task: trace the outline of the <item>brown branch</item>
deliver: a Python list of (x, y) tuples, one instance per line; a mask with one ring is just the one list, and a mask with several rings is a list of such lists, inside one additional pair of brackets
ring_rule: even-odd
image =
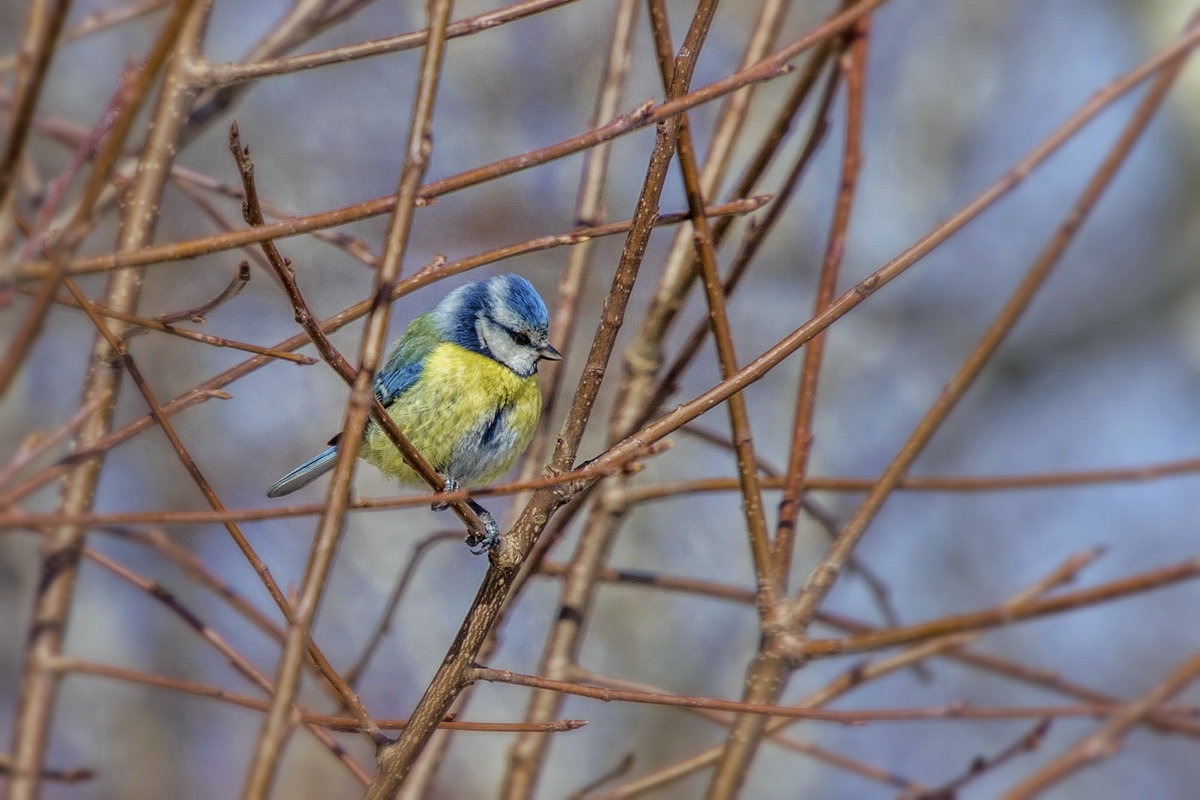
[[(400, 35), (336, 48), (331, 50), (248, 63), (208, 64), (208, 78), (215, 86), (287, 74), (331, 64), (348, 63), (358, 59), (423, 47), (429, 41), (429, 29), (425, 29)], [(578, 0), (524, 0), (502, 8), (450, 23), (446, 30), (446, 38), (456, 38), (480, 32), (542, 12), (572, 3)]]
[(1200, 559), (1191, 559), (1166, 567), (1135, 575), (1091, 588), (1025, 604), (1016, 610), (1006, 606), (973, 613), (947, 616), (928, 622), (840, 639), (810, 639), (798, 645), (793, 655), (799, 659), (866, 652), (961, 632), (979, 630), (1075, 609), (1165, 587), (1200, 576)]
[(838, 537), (811, 572), (804, 586), (787, 612), (786, 626), (801, 634), (833, 586), (852, 552), (901, 479), (967, 390), (981, 373), (1034, 298), (1129, 154), (1173, 85), (1187, 60), (1184, 53), (1166, 65), (1130, 118), (1128, 123), (1049, 243), (1032, 265), (1001, 311), (904, 443), (877, 483), (844, 526)]
[[(375, 399), (372, 382), (382, 356), (391, 308), (391, 286), (399, 276), (418, 199), (418, 190), (432, 150), (432, 116), (445, 50), (445, 34), (452, 7), (452, 0), (433, 0), (428, 7), (430, 34), (423, 56), (410, 122), (404, 167), (398, 182), (396, 208), (389, 225), (379, 268), (375, 277), (372, 304), (366, 320), (359, 353), (359, 365), (354, 378), (326, 504), (318, 525), (276, 676), (276, 694), (261, 733), (242, 796), (247, 800), (266, 798), (290, 731), (289, 709), (297, 691), (303, 655), (343, 528), (345, 512), (350, 500), (351, 483), (371, 404)], [(381, 732), (373, 737), (379, 749), (388, 741)], [(367, 791), (375, 793), (379, 775)]]
[[(267, 711), (270, 706), (267, 702), (212, 686), (84, 660), (64, 657), (56, 660), (54, 666), (59, 672), (101, 677), (214, 699), (233, 705), (257, 711)], [(446, 719), (440, 723), (440, 727), (451, 730), (482, 732), (517, 732), (532, 731), (542, 733), (566, 732), (584, 727), (588, 722), (581, 720), (563, 720), (536, 726), (520, 723), (473, 722)], [(363, 732), (360, 721), (352, 717), (342, 717), (315, 713), (297, 708), (298, 719), (302, 724), (346, 732)], [(407, 719), (377, 720), (378, 727), (388, 730), (401, 729), (407, 725)]]
[[(744, 87), (778, 77), (790, 71), (789, 62), (811, 47), (838, 35), (863, 16), (884, 4), (887, 0), (861, 0), (857, 4), (763, 60), (702, 88), (656, 106), (649, 103), (600, 127), (552, 145), (511, 157), (421, 186), (419, 198), (425, 205), (437, 197), (567, 156), (649, 125), (667, 122), (692, 108), (715, 100)], [(115, 254), (74, 260), (68, 265), (71, 274), (111, 270), (174, 261), (272, 239), (296, 235), (320, 228), (343, 224), (391, 212), (396, 208), (396, 195), (390, 195), (344, 208), (265, 225), (259, 228), (158, 247), (146, 247), (136, 254)], [(43, 264), (27, 264), (22, 277), (38, 277), (47, 267)], [(1189, 36), (1166, 50), (1173, 54), (1194, 44)], [(1152, 71), (1135, 70), (1136, 84)]]
[[(710, 225), (703, 212), (705, 205), (704, 192), (687, 116), (680, 117), (677, 151), (692, 222), (694, 245), (698, 260), (722, 377), (727, 378), (738, 370), (738, 363)], [(727, 408), (743, 501), (742, 505), (760, 596), (759, 609), (763, 614), (778, 598), (776, 583), (772, 580), (774, 568), (762, 497), (759, 473), (745, 396), (739, 393), (729, 397)], [(650, 0), (651, 18), (660, 68), (665, 83), (670, 84), (673, 50), (667, 28), (667, 15), (663, 0)]]
[(7, 205), (18, 165), (31, 125), (36, 105), (61, 31), (70, 7), (70, 0), (34, 0), (29, 6), (25, 27), (19, 44), (21, 52), (18, 58), (18, 71), (13, 93), (13, 103), (3, 152), (0, 156), (0, 208)]
[[(56, 782), (75, 783), (91, 780), (96, 776), (95, 770), (88, 768), (74, 768), (66, 769), (42, 768), (39, 775), (40, 780)], [(12, 760), (10, 756), (0, 752), (0, 776), (10, 775), (12, 771)]]
[[(738, 393), (728, 397), (727, 409), (742, 498), (742, 507), (757, 586), (757, 608), (764, 625), (781, 594), (764, 509), (761, 484), (745, 395)], [(737, 371), (738, 363), (711, 228), (701, 212), (704, 205), (704, 193), (687, 117), (681, 118), (677, 151), (688, 203), (693, 215), (692, 226), (694, 243), (722, 379), (727, 379)], [(748, 746), (747, 753), (756, 749), (765, 719), (761, 716), (739, 715), (727, 733), (726, 754), (732, 756)], [(669, 82), (672, 49), (667, 28), (667, 14), (663, 0), (650, 0), (651, 20), (659, 63), (665, 82)], [(752, 665), (746, 679), (743, 701), (750, 703), (774, 703), (778, 698), (779, 682), (760, 678)], [(689, 276), (680, 275), (679, 283), (684, 287)]]
[[(626, 702), (692, 709), (701, 708), (786, 718), (839, 723), (843, 725), (860, 725), (872, 722), (961, 719), (1002, 720), (1037, 718), (1063, 718), (1104, 715), (1120, 717), (1130, 713), (1132, 707), (1142, 704), (1084, 704), (1053, 706), (1006, 706), (996, 707), (976, 706), (960, 703), (924, 708), (898, 708), (843, 711), (749, 703), (709, 698), (603, 688), (484, 667), (475, 667), (471, 673), (475, 680), (504, 683), (560, 692), (605, 702)], [(1194, 706), (1157, 706), (1158, 710), (1184, 715), (1195, 712)]]
[[(1200, 459), (1185, 459), (1141, 466), (995, 476), (907, 476), (897, 485), (897, 490), (936, 492), (972, 492), (1082, 488), (1110, 483), (1143, 482), (1190, 475), (1200, 471)], [(739, 490), (738, 478), (716, 477), (669, 482), (625, 489), (626, 502), (637, 503), (664, 499), (692, 493)], [(867, 492), (878, 482), (878, 478), (858, 478), (831, 476), (808, 476), (803, 481), (804, 489), (841, 492)], [(767, 476), (763, 481), (764, 489), (782, 489), (783, 478)]]
[[(214, 511), (220, 513), (226, 510), (211, 484), (203, 474), (159, 404), (143, 375), (122, 341), (109, 331), (72, 279), (66, 277), (63, 282), (118, 357), (155, 417), (189, 475)], [(358, 717), (363, 731), (376, 732), (369, 715), (354, 692), (347, 685), (313, 641), (306, 642), (309, 654), (338, 699)], [(255, 572), (286, 619), (292, 619), (292, 610), (282, 591), (266, 566), (242, 531), (230, 521), (223, 525)]]
[[(589, 237), (627, 232), (631, 223), (622, 222), (546, 237), (440, 265), (426, 267), (392, 287), (392, 301), (439, 280), (515, 254), (518, 249), (525, 247), (530, 251), (577, 243)], [(51, 467), (0, 498), (0, 508), (10, 506), (26, 495), (66, 473), (75, 462), (104, 452), (148, 428), (154, 419), (147, 415), (100, 439), (88, 448), (76, 451), (68, 461)], [(214, 392), (268, 363), (265, 359), (255, 358), (234, 366), (164, 405), (164, 412), (170, 415), (216, 396)], [(320, 330), (330, 333), (362, 317), (371, 306), (371, 300), (363, 300), (322, 321)], [(769, 197), (760, 197), (712, 207), (712, 213), (745, 213), (767, 201)], [(289, 351), (310, 342), (308, 333), (299, 333), (274, 346), (271, 351)], [(674, 224), (687, 218), (686, 213), (659, 215), (653, 225)]]
[(161, 323), (168, 324), (186, 319), (198, 324), (204, 324), (206, 315), (241, 292), (250, 280), (250, 271), (249, 264), (244, 261), (239, 265), (238, 272), (224, 288), (213, 297), (192, 308), (180, 311), (156, 315), (155, 320)]
[[(13, 736), (15, 772), (9, 786), (9, 800), (37, 800), (38, 782), (59, 685), (58, 675), (47, 667), (50, 659), (60, 654), (74, 594), (74, 582), (87, 529), (68, 525), (54, 529), (44, 550), (38, 591), (31, 616), (33, 623), (26, 645), (24, 669)], [(147, 135), (147, 141), (136, 177), (127, 197), (117, 247), (121, 253), (146, 246), (150, 239), (153, 217), (148, 211), (158, 206), (177, 136), (193, 96), (186, 74), (189, 60), (195, 56), (209, 7), (205, 0), (185, 0), (178, 5), (185, 17), (177, 35), (159, 38), (165, 49), (174, 52)], [(108, 344), (98, 337), (84, 381), (83, 403), (100, 397), (96, 409), (80, 427), (77, 450), (89, 448), (109, 432), (117, 396), (120, 373)], [(82, 513), (90, 508), (101, 469), (100, 459), (87, 460), (72, 470), (64, 484), (58, 509), (66, 513)], [(132, 313), (141, 290), (141, 271), (130, 270), (110, 277), (106, 291), (106, 306)]]
[[(814, 302), (813, 315), (819, 314), (834, 298), (846, 246), (862, 161), (863, 112), (868, 48), (869, 18), (864, 18), (849, 37), (850, 45), (841, 55), (839, 70), (846, 82), (846, 117), (841, 179)], [(827, 337), (819, 334), (811, 340), (805, 350), (782, 499), (779, 503), (775, 543), (776, 577), (781, 592), (786, 592), (791, 569), (798, 515), (804, 499), (803, 486), (808, 470), (817, 392)]]
[[(93, 308), (99, 315), (127, 322), (137, 329), (127, 329), (119, 334), (127, 340), (142, 330), (150, 330), (175, 336), (207, 345), (238, 350), (303, 365), (311, 365), (317, 363), (316, 359), (301, 354), (291, 353), (225, 338), (197, 331), (176, 327), (159, 319), (151, 319), (109, 308), (101, 304), (93, 303)], [(54, 302), (75, 308), (81, 308), (71, 295), (61, 295), (54, 298)], [(195, 310), (177, 313), (190, 317)]]
[[(241, 522), (315, 515), (325, 510), (325, 504), (302, 504), (293, 506), (217, 511), (97, 512), (35, 514), (12, 509), (0, 514), (0, 528), (32, 528), (55, 524), (76, 524), (94, 526), (134, 524), (185, 524), (223, 522)], [(652, 446), (633, 453), (629, 462), (617, 465), (610, 461), (603, 464), (589, 463), (579, 469), (526, 481), (518, 481), (479, 488), (388, 498), (355, 500), (348, 506), (349, 510), (381, 510), (422, 506), (437, 501), (450, 501), (543, 489), (558, 490), (622, 471), (634, 471), (638, 469), (637, 459), (660, 452), (664, 447)]]
[(1153, 712), (1161, 709), (1161, 705), (1192, 683), (1200, 673), (1200, 653), (1187, 659), (1138, 700), (1125, 706), (1093, 733), (1079, 741), (1066, 752), (1023, 780), (1003, 795), (1004, 800), (1026, 800), (1041, 794), (1043, 790), (1065, 779), (1075, 772), (1095, 762), (1111, 756), (1121, 747), (1124, 737), (1132, 727)]
[(959, 796), (958, 792), (966, 785), (1020, 755), (1034, 751), (1040, 747), (1050, 727), (1050, 719), (1041, 721), (1031, 729), (994, 756), (988, 757), (980, 756), (973, 759), (967, 770), (961, 775), (932, 790), (901, 795), (901, 800), (954, 800)]
[[(491, 565), (456, 638), (412, 716), (412, 723), (393, 744), (379, 750), (380, 778), (368, 794), (369, 800), (389, 799), (400, 786), (432, 733), (434, 722), (446, 712), (469, 681), (469, 673), (485, 639), (491, 631), (525, 559), (553, 513), (569, 498), (566, 492), (545, 490), (535, 493), (511, 530), (488, 552)], [(573, 401), (559, 435), (550, 467), (557, 471), (567, 470), (573, 463), (623, 321), (627, 303), (644, 254), (678, 132), (678, 116), (674, 116), (661, 123), (635, 211), (634, 222), (627, 237)], [(690, 82), (699, 48), (711, 19), (712, 4), (705, 0), (698, 9), (673, 76), (671, 96), (683, 95)]]

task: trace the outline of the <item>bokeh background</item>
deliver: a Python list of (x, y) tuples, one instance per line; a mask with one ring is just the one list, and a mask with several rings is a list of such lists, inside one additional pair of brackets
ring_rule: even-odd
[[(1200, 454), (1200, 289), (1196, 268), (1200, 227), (1200, 69), (1192, 66), (1014, 334), (918, 461), (914, 473), (985, 475), (1157, 464)], [(991, 183), (1105, 83), (1136, 65), (1182, 29), (1189, 4), (1171, 0), (1019, 0), (1015, 2), (892, 0), (873, 16), (862, 177), (841, 286), (863, 278)], [(873, 477), (882, 470), (1046, 242), (1127, 118), (1138, 93), (1107, 110), (1015, 191), (832, 328), (817, 413), (813, 473)], [(1187, 475), (1141, 483), (969, 494), (899, 491), (870, 529), (858, 557), (885, 580), (901, 620), (911, 622), (991, 606), (1032, 583), (1070, 555), (1100, 545), (1108, 550), (1080, 579), (1095, 583), (1196, 556), (1197, 477)], [(420, 52), (408, 51), (258, 82), (179, 153), (178, 164), (234, 185), (238, 179), (224, 142), (235, 117), (255, 159), (263, 199), (299, 215), (392, 193), (398, 173)], [(613, 2), (586, 0), (449, 43), (429, 180), (549, 144), (587, 129), (612, 24)], [(219, 798), (237, 793), (260, 726), (258, 714), (195, 697), (75, 675), (63, 685), (49, 762), (100, 770), (91, 783), (46, 786), (47, 798)], [(263, 507), (265, 486), (318, 449), (339, 424), (346, 388), (327, 367), (274, 363), (229, 386), (232, 399), (208, 402), (174, 417), (181, 435), (229, 507)], [(602, 587), (581, 660), (593, 670), (686, 693), (736, 698), (759, 632), (752, 607), (631, 587)], [(1193, 619), (1200, 587), (1187, 583), (1115, 603), (991, 632), (980, 646), (1126, 698), (1142, 694), (1200, 645)], [(833, 132), (730, 311), (744, 363), (807, 319), (837, 186), (843, 120), (839, 101)], [(406, 269), (572, 228), (580, 154), (438, 199), (418, 212)], [(80, 657), (253, 692), (194, 632), (126, 584), (85, 562), (72, 617), (67, 651)], [(486, 564), (455, 542), (432, 548), (363, 684), (363, 701), (379, 716), (405, 716), (421, 694), (468, 607)], [(725, 729), (680, 711), (567, 699), (562, 716), (592, 720), (586, 729), (556, 736), (538, 797), (564, 797), (635, 751), (634, 776), (723, 740)], [(610, 563), (752, 587), (739, 495), (729, 492), (644, 504), (630, 514)], [(416, 540), (453, 520), (419, 510), (352, 514), (314, 635), (326, 651), (353, 660)], [(796, 725), (795, 735), (932, 786), (1017, 739), (1032, 721), (938, 721), (844, 725)], [(58, 307), (0, 412), (0, 463), (33, 431), (55, 428), (76, 412), (93, 329), (82, 313)], [(61, 48), (38, 114), (90, 127), (105, 106), (129, 54), (144, 54), (162, 19), (151, 15)], [(1190, 797), (1200, 780), (1200, 742), (1136, 730), (1121, 753), (1046, 794), (1054, 798)], [(110, 452), (94, 506), (99, 510), (203, 509), (203, 500), (157, 429)], [(836, 708), (1060, 703), (1058, 696), (944, 661), (930, 663), (931, 681), (904, 671), (849, 694)], [(38, 563), (38, 537), (25, 530), (0, 535), (0, 740), (8, 744)], [(149, 549), (98, 533), (89, 544), (168, 588), (271, 675), (277, 646)], [(897, 790), (765, 744), (744, 797), (893, 797)], [(329, 245), (302, 236), (281, 242), (313, 307), (323, 317), (367, 296), (372, 274)], [(130, 345), (159, 398), (170, 398), (241, 360), (240, 354), (150, 333)], [(204, 331), (270, 345), (298, 330), (276, 282), (258, 270), (241, 296), (210, 314)], [(149, 268), (140, 310), (147, 316), (197, 304), (229, 281), (240, 255), (227, 253)], [(512, 612), (490, 665), (533, 673), (556, 608), (557, 582), (540, 579)], [(503, 769), (508, 736), (459, 734), (431, 797), (489, 797)], [(795, 355), (748, 391), (757, 448), (768, 462), (785, 463), (800, 359)], [(284, 1), (217, 2), (204, 46), (209, 59), (237, 61), (288, 9)], [(275, 797), (356, 797), (354, 784), (306, 734), (293, 735)], [(172, 526), (169, 534), (263, 609), (273, 605), (219, 525)], [(311, 518), (244, 525), (282, 586), (299, 585), (314, 525)], [(309, 43), (321, 49), (423, 28), (422, 3), (378, 1)], [(735, 69), (759, 4), (725, 2), (702, 53), (696, 87)], [(682, 434), (671, 451), (648, 462), (636, 484), (736, 474), (730, 454)], [(630, 217), (655, 134), (646, 128), (615, 141), (607, 198), (608, 219)], [(1056, 720), (1041, 747), (970, 784), (963, 797), (992, 797), (1094, 727), (1093, 719)], [(622, 240), (600, 240), (576, 346), (565, 363), (568, 384), (576, 380)], [(209, 235), (215, 228), (184, 195), (171, 189), (160, 214), (158, 243)], [(643, 11), (624, 110), (662, 95)], [(479, 686), (468, 718), (513, 721), (525, 710), (525, 689)], [(488, 269), (519, 271), (551, 298), (565, 253), (554, 249)], [(881, 611), (859, 577), (840, 582), (828, 608), (879, 623)], [(673, 231), (656, 231), (630, 309), (636, 328)], [(784, 700), (800, 698), (849, 666), (846, 659), (817, 662), (794, 676)], [(818, 24), (832, 3), (795, 3), (777, 41), (786, 43)], [(395, 332), (465, 277), (405, 296), (394, 309)], [(0, 53), (15, 52), (26, 4), (0, 1)], [(55, 176), (71, 152), (39, 135), (29, 151), (42, 176)], [(685, 377), (679, 402), (720, 380), (711, 349)], [(748, 126), (761, 132), (787, 88), (781, 81), (762, 86)], [(795, 570), (801, 578), (826, 543), (820, 527), (804, 521)], [(0, 315), (0, 339), (12, 335), (29, 301), (19, 295)], [(379, 250), (386, 221), (381, 217), (345, 228)], [(363, 497), (395, 492), (369, 466), (355, 480)], [(116, 424), (144, 415), (142, 398), (125, 385)], [(610, 385), (581, 454), (600, 452)], [(814, 498), (843, 520), (858, 496), (824, 493)], [(711, 104), (691, 115), (702, 153), (717, 106)], [(704, 773), (650, 796), (698, 797)], [(695, 4), (671, 0), (673, 32), (680, 39)], [(112, 220), (85, 242), (85, 253), (112, 248)], [(686, 207), (674, 172), (661, 203), (666, 212)], [(24, 510), (53, 510), (53, 485), (22, 502)], [(333, 339), (352, 355), (361, 327), (352, 324)], [(76, 2), (71, 21), (120, 3)], [(461, 0), (456, 19), (490, 9), (490, 2)], [(704, 313), (694, 295), (680, 332)], [(347, 747), (370, 763), (364, 743), (346, 735)], [(720, 408), (699, 424), (725, 431)], [(319, 708), (326, 698), (309, 685), (303, 697)], [(318, 502), (323, 482), (297, 499)], [(98, 297), (100, 278), (83, 282)]]

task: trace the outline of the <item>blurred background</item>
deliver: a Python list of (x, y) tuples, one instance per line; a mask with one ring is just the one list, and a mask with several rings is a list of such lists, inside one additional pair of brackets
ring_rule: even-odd
[[(996, 475), (1148, 465), (1200, 456), (1200, 287), (1195, 266), (1200, 234), (1200, 68), (1192, 65), (1020, 325), (915, 465), (916, 475)], [(868, 275), (1000, 177), (1100, 88), (1159, 49), (1182, 29), (1190, 4), (1170, 0), (890, 1), (872, 18), (861, 179), (840, 290)], [(832, 328), (817, 408), (812, 474), (874, 478), (882, 471), (1049, 238), (1119, 132), (1141, 93), (1116, 103), (1000, 202)], [(1197, 476), (1047, 490), (895, 493), (857, 553), (885, 583), (904, 623), (997, 605), (1081, 550), (1107, 548), (1080, 579), (1086, 586), (1196, 556)], [(394, 192), (421, 52), (411, 50), (256, 82), (179, 152), (177, 164), (233, 186), (239, 180), (225, 144), (233, 118), (255, 159), (262, 198), (292, 214), (314, 213)], [(612, 28), (613, 2), (584, 0), (449, 43), (427, 181), (546, 145), (587, 130)], [(239, 791), (261, 715), (211, 700), (86, 676), (66, 678), (55, 718), (49, 764), (97, 768), (94, 781), (45, 787), (46, 798), (225, 798)], [(265, 487), (320, 448), (339, 425), (347, 389), (328, 367), (274, 362), (227, 387), (233, 398), (207, 402), (173, 417), (181, 436), (229, 508), (266, 507)], [(635, 587), (602, 586), (580, 661), (598, 672), (689, 694), (736, 698), (759, 635), (753, 606)], [(989, 632), (979, 649), (1052, 670), (1119, 697), (1140, 696), (1200, 645), (1193, 618), (1200, 587), (1186, 583), (1100, 606)], [(743, 364), (808, 319), (839, 179), (844, 97), (835, 108), (833, 130), (730, 309)], [(572, 228), (582, 154), (444, 196), (417, 214), (405, 270)], [(66, 649), (73, 656), (255, 693), (200, 637), (128, 584), (86, 562), (81, 570)], [(378, 716), (405, 717), (442, 659), (487, 565), (454, 539), (430, 550), (361, 686), (364, 703)], [(680, 711), (567, 698), (561, 716), (591, 720), (589, 727), (555, 737), (538, 797), (565, 797), (636, 751), (635, 776), (723, 741), (726, 729)], [(633, 508), (610, 563), (753, 588), (738, 492), (686, 495)], [(421, 509), (351, 514), (314, 637), (341, 667), (353, 662), (416, 541), (454, 521)], [(796, 736), (933, 787), (1022, 736), (1035, 720), (797, 724)], [(31, 432), (56, 428), (76, 413), (94, 329), (79, 311), (59, 306), (0, 408), (0, 465)], [(163, 21), (160, 10), (61, 47), (37, 115), (90, 128), (105, 108), (127, 59), (143, 57)], [(1200, 743), (1141, 729), (1129, 736), (1124, 751), (1046, 794), (1054, 798), (1188, 797), (1200, 781)], [(1061, 696), (942, 660), (865, 685), (833, 708), (1057, 704)], [(94, 508), (104, 511), (206, 508), (160, 431), (153, 428), (108, 454)], [(8, 744), (38, 568), (38, 536), (18, 529), (0, 536), (0, 740)], [(169, 589), (270, 676), (278, 646), (152, 550), (99, 532), (88, 544)], [(744, 797), (894, 797), (898, 789), (767, 744), (756, 759)], [(337, 249), (307, 236), (279, 241), (315, 311), (325, 317), (369, 295), (372, 272)], [(242, 360), (242, 354), (148, 332), (130, 345), (159, 399), (171, 398)], [(208, 316), (205, 332), (270, 346), (299, 331), (275, 279), (257, 268), (246, 290)], [(139, 312), (147, 316), (197, 305), (230, 281), (242, 256), (229, 252), (148, 268)], [(539, 578), (511, 613), (489, 666), (534, 673), (557, 608), (557, 580)], [(456, 735), (431, 797), (483, 797), (494, 793), (511, 738), (479, 733)], [(800, 366), (797, 354), (747, 391), (757, 448), (767, 462), (785, 465)], [(284, 1), (217, 2), (204, 44), (209, 60), (238, 61), (289, 9)], [(275, 797), (356, 797), (357, 786), (307, 734), (293, 735)], [(272, 601), (219, 525), (169, 526), (169, 536), (273, 617)], [(244, 529), (283, 587), (300, 584), (315, 517), (246, 523)], [(423, 3), (376, 2), (310, 41), (308, 52), (423, 28)], [(668, 453), (649, 460), (634, 485), (737, 474), (729, 452), (681, 433)], [(694, 87), (735, 71), (759, 4), (725, 2), (702, 51)], [(647, 127), (615, 141), (606, 200), (608, 220), (631, 217), (655, 135)], [(1090, 718), (1056, 720), (1042, 746), (969, 784), (962, 797), (992, 797), (1096, 726)], [(575, 345), (564, 364), (568, 387), (577, 380), (624, 237), (599, 239)], [(173, 186), (164, 200), (155, 240), (164, 243), (213, 234), (214, 223)], [(622, 111), (663, 96), (643, 8)], [(476, 688), (466, 719), (509, 721), (523, 715), (528, 690), (490, 685)], [(486, 268), (522, 273), (551, 299), (567, 251), (558, 248)], [(621, 344), (637, 330), (674, 230), (654, 233)], [(838, 584), (826, 607), (877, 624), (884, 620), (865, 582), (852, 574)], [(759, 88), (734, 177), (789, 88), (780, 80)], [(394, 307), (395, 334), (467, 275), (409, 294)], [(799, 700), (852, 663), (831, 658), (796, 673), (783, 699)], [(777, 40), (782, 46), (819, 24), (834, 3), (794, 3)], [(43, 178), (63, 170), (72, 152), (46, 135), (34, 135), (28, 155)], [(686, 401), (721, 379), (709, 345), (671, 403)], [(16, 52), (27, 4), (0, 1), (0, 55)], [(621, 347), (580, 455), (601, 452)], [(802, 519), (796, 583), (824, 550), (826, 533)], [(862, 496), (828, 491), (812, 498), (842, 522)], [(355, 480), (360, 496), (387, 497), (397, 489), (365, 465)], [(144, 401), (127, 382), (115, 416), (118, 426), (145, 414)], [(386, 217), (340, 228), (380, 251)], [(30, 301), (20, 294), (0, 314), (0, 340), (12, 335)], [(84, 243), (84, 254), (109, 252), (117, 227), (112, 216)], [(116, 0), (79, 1), (67, 24), (124, 6)], [(647, 796), (699, 797), (706, 772)], [(682, 39), (695, 3), (670, 0), (673, 37)], [(793, 134), (763, 188), (772, 192), (803, 137)], [(690, 115), (703, 154), (717, 103)], [(25, 511), (54, 510), (55, 483), (20, 502)], [(663, 212), (687, 208), (674, 171), (661, 201)], [(332, 337), (346, 355), (355, 354), (362, 326), (352, 324)], [(674, 343), (705, 313), (694, 292)], [(460, 0), (455, 19), (493, 9), (491, 2)], [(718, 407), (698, 425), (727, 433), (727, 414)], [(338, 737), (366, 765), (372, 756), (359, 737)], [(329, 701), (310, 684), (301, 699), (320, 710)], [(320, 502), (323, 480), (295, 500)], [(485, 503), (499, 518), (511, 509), (500, 497)], [(566, 560), (575, 540), (570, 534), (552, 555)], [(81, 283), (99, 298), (103, 275)], [(240, 220), (237, 201), (223, 201), (226, 215)]]

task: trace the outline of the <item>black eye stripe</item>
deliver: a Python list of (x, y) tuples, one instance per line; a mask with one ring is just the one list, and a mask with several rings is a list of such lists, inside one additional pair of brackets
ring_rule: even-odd
[(497, 323), (498, 327), (502, 328), (517, 345), (522, 346), (527, 346), (533, 343), (532, 342), (531, 338), (523, 332), (516, 331), (512, 329)]

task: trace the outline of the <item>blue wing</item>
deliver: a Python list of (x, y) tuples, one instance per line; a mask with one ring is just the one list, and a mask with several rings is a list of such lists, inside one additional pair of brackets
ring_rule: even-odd
[[(384, 406), (388, 406), (417, 383), (420, 378), (426, 358), (440, 341), (429, 314), (413, 321), (395, 347), (375, 380), (374, 389), (376, 395)], [(268, 497), (277, 497), (295, 491), (331, 469), (336, 456), (339, 435), (329, 442), (330, 447), (291, 472), (272, 485), (268, 491)]]
[(400, 368), (383, 371), (377, 375), (374, 386), (375, 393), (382, 405), (387, 406), (414, 385), (418, 380), (423, 368), (423, 362), (405, 364)]
[(419, 381), (427, 357), (440, 341), (429, 315), (425, 315), (414, 320), (396, 346), (377, 376), (374, 385), (375, 393), (383, 405), (387, 406)]

